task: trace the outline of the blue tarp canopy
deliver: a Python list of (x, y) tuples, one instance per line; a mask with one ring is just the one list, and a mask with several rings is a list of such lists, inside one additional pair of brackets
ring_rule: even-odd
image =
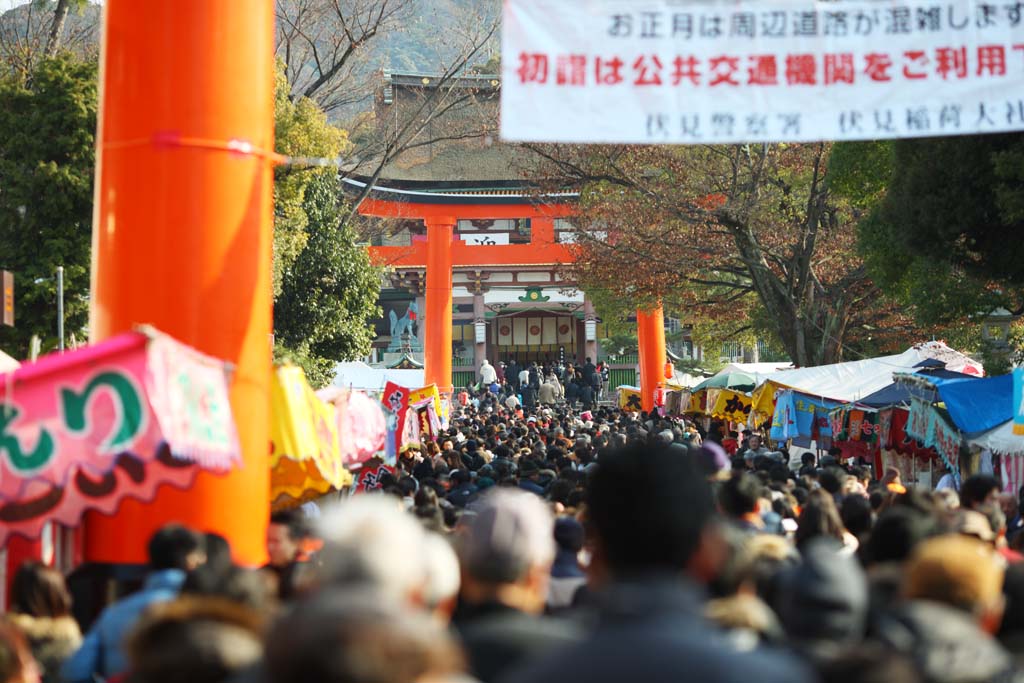
[[(929, 399), (934, 395), (935, 391), (910, 384), (898, 382), (883, 388), (858, 401), (858, 404), (874, 408), (883, 408), (896, 405), (909, 404), (912, 396)], [(931, 365), (932, 361), (925, 361), (917, 366), (923, 369), (914, 373), (926, 381), (945, 380), (973, 380), (978, 378), (972, 375), (946, 370), (941, 362), (936, 361), (937, 365)]]
[(972, 434), (991, 429), (1012, 419), (1013, 415), (1013, 379), (1011, 374), (981, 379), (953, 381), (949, 380), (935, 382), (940, 399), (944, 404), (952, 420), (961, 431), (967, 434)]

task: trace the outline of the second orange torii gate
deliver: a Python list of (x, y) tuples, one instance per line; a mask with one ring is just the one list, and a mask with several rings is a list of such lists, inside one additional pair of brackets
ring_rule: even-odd
[[(425, 302), (424, 366), (425, 384), (435, 384), (444, 392), (452, 392), (452, 339), (453, 267), (487, 265), (523, 266), (568, 264), (574, 260), (570, 248), (556, 239), (554, 223), (556, 219), (571, 217), (576, 213), (570, 201), (576, 195), (568, 193), (546, 196), (547, 202), (537, 202), (533, 196), (491, 193), (443, 193), (394, 190), (378, 186), (358, 207), (361, 215), (424, 221), (427, 239), (408, 246), (389, 246), (369, 247), (371, 258), (377, 265), (424, 268), (426, 275)], [(638, 312), (638, 330), (643, 405), (645, 410), (653, 409), (655, 389), (664, 383), (665, 344), (663, 316), (660, 306), (656, 311)], [(470, 246), (454, 237), (459, 219), (530, 219), (533, 224), (530, 244), (486, 245)]]

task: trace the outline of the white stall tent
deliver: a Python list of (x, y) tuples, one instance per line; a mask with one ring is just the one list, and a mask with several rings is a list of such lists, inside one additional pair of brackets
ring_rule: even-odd
[(763, 378), (777, 386), (790, 388), (807, 395), (845, 402), (853, 402), (892, 384), (893, 373), (912, 372), (922, 361), (935, 359), (944, 362), (948, 370), (977, 375), (983, 374), (982, 366), (967, 356), (950, 348), (941, 342), (936, 341), (917, 345), (900, 354), (813, 367), (782, 370), (768, 374)]
[(332, 386), (340, 388), (349, 388), (367, 391), (380, 392), (389, 381), (407, 388), (416, 389), (424, 386), (424, 371), (420, 369), (396, 369), (374, 368), (361, 361), (341, 362), (335, 367), (335, 376)]

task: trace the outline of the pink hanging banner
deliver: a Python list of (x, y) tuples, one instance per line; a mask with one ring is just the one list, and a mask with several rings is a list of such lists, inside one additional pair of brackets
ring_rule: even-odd
[(73, 526), (87, 508), (112, 513), (124, 497), (151, 499), (162, 482), (184, 487), (191, 483), (197, 467), (221, 472), (240, 462), (239, 446), (228, 398), (228, 367), (223, 364), (152, 330), (125, 333), (99, 344), (61, 355), (53, 354), (0, 378), (0, 545), (11, 532), (34, 537), (49, 519)]

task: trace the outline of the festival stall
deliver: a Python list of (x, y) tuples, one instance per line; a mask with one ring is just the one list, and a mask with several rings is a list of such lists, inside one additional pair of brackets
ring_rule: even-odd
[(792, 363), (734, 363), (728, 365), (720, 371), (693, 388), (686, 409), (690, 414), (699, 414), (745, 426), (749, 421), (752, 409), (752, 401), (751, 392), (772, 373), (791, 367)]
[(1015, 401), (1014, 396), (1014, 377), (1009, 374), (981, 379), (968, 380), (897, 376), (898, 381), (914, 384), (928, 393), (912, 398), (907, 433), (919, 442), (935, 449), (957, 477), (978, 472), (1000, 473), (1006, 490), (1015, 494), (1024, 482), (1024, 439), (1014, 434)]
[(943, 343), (935, 341), (916, 345), (900, 354), (812, 367), (785, 370), (769, 373), (753, 394), (753, 409), (755, 413), (769, 417), (774, 414), (776, 394), (785, 388), (809, 397), (816, 397), (840, 403), (854, 403), (892, 384), (893, 373), (912, 373), (918, 365), (927, 360), (941, 361), (946, 370), (978, 376), (983, 376), (983, 367), (971, 358), (950, 348)]
[(617, 404), (620, 409), (627, 412), (638, 412), (642, 410), (641, 391), (640, 387), (629, 385), (619, 385), (617, 388)]
[(228, 397), (228, 366), (149, 328), (143, 328), (65, 354), (52, 354), (4, 375), (0, 380), (3, 402), (0, 421), (0, 547), (14, 534), (29, 538), (37, 537), (48, 522), (75, 527), (87, 509), (111, 515), (126, 498), (151, 501), (162, 484), (186, 489), (201, 469), (223, 473), (240, 462), (238, 439)]
[[(842, 450), (844, 458), (859, 457), (874, 461), (877, 468), (882, 466), (881, 454), (890, 448), (892, 436), (900, 431), (892, 426), (906, 423), (896, 412), (879, 410), (887, 399), (903, 400), (904, 392), (893, 387), (893, 373), (911, 373), (929, 367), (976, 377), (983, 374), (982, 366), (938, 341), (915, 346), (897, 355), (771, 373), (752, 395), (753, 410), (756, 416), (772, 416), (770, 436), (775, 441), (787, 441), (798, 447), (824, 449), (835, 445)], [(914, 457), (921, 455), (916, 448), (902, 448)]]

